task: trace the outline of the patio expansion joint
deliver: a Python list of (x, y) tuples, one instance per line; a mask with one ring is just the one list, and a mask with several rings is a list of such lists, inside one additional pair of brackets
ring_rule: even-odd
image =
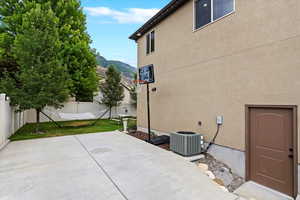
[(233, 200), (247, 200), (242, 197), (238, 195), (236, 195), (237, 197)]
[(129, 200), (127, 196), (124, 194), (120, 188), (108, 173), (104, 168), (94, 157), (88, 150), (86, 147), (80, 140), (77, 136), (73, 136), (79, 143), (82, 147), (88, 154), (90, 157), (97, 165), (100, 169), (111, 182), (116, 188), (125, 200)]

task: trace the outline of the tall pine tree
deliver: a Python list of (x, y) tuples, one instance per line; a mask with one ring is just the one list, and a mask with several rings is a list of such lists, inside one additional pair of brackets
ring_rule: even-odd
[(39, 4), (35, 3), (34, 6), (30, 5), (31, 9), (22, 15), (22, 23), (17, 28), (18, 33), (15, 38), (12, 48), (12, 55), (19, 67), (19, 70), (12, 79), (7, 72), (4, 79), (1, 80), (1, 84), (2, 90), (10, 96), (12, 104), (18, 106), (20, 111), (31, 109), (35, 109), (37, 114), (37, 130), (38, 132), (39, 117), (40, 113), (44, 107), (48, 106), (61, 107), (63, 102), (67, 100), (69, 92), (68, 88), (69, 84), (69, 79), (66, 67), (63, 64), (61, 57), (61, 42), (59, 38), (59, 20), (55, 15), (51, 8), (50, 4)]
[(106, 74), (105, 82), (103, 82), (100, 86), (100, 90), (103, 96), (101, 103), (102, 103), (108, 107), (110, 112), (109, 111), (109, 116), (111, 119), (112, 115), (112, 108), (118, 106), (124, 98), (124, 89), (121, 85), (121, 74), (113, 67), (115, 66), (109, 66), (107, 71)]

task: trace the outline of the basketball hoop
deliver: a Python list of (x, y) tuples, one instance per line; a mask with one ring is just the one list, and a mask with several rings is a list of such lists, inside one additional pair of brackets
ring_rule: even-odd
[(152, 143), (151, 139), (150, 116), (150, 99), (149, 88), (149, 84), (153, 83), (155, 82), (154, 73), (154, 68), (153, 63), (152, 65), (149, 65), (142, 67), (141, 66), (138, 70), (138, 76), (140, 80), (139, 80), (135, 82), (139, 84), (136, 84), (137, 92), (138, 94), (141, 90), (141, 86), (142, 84), (146, 85), (146, 90), (147, 100), (147, 104), (148, 126), (148, 138), (146, 141), (150, 143)]

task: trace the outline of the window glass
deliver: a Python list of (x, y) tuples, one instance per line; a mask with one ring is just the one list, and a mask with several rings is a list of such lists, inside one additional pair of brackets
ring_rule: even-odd
[(213, 0), (213, 14), (214, 20), (216, 20), (234, 11), (234, 0)]
[(151, 33), (151, 52), (154, 52), (155, 50), (155, 33), (153, 30)]
[(201, 27), (209, 23), (211, 23), (211, 0), (196, 0), (195, 6), (196, 16), (196, 25), (195, 23), (196, 29)]
[(146, 53), (149, 54), (150, 52), (150, 34), (147, 34), (146, 39)]

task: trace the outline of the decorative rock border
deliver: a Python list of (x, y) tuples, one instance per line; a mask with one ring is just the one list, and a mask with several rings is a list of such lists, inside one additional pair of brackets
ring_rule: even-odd
[(209, 177), (223, 190), (228, 192), (232, 192), (234, 191), (246, 181), (241, 177), (233, 173), (231, 169), (225, 164), (217, 160), (212, 156), (208, 154), (203, 158), (201, 159), (197, 162), (196, 163), (200, 170), (201, 170)]

